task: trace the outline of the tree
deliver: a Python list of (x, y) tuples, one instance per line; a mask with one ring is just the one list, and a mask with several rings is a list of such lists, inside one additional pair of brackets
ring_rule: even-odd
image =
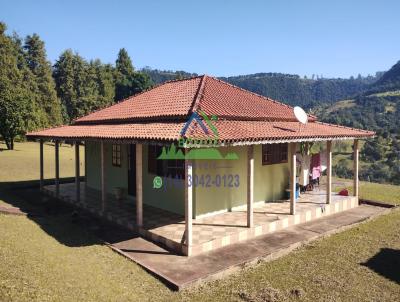
[(153, 84), (149, 76), (141, 72), (135, 72), (132, 62), (126, 50), (123, 47), (119, 52), (116, 62), (115, 87), (115, 99), (117, 102), (121, 100), (150, 88)]
[(118, 54), (118, 56), (116, 62), (116, 71), (120, 74), (124, 76), (129, 76), (133, 74), (134, 70), (134, 69), (131, 58), (129, 57), (128, 53), (125, 48), (121, 48)]
[(56, 62), (54, 66), (53, 76), (55, 80), (57, 93), (61, 101), (63, 108), (63, 115), (65, 120), (69, 121), (77, 116), (75, 101), (77, 98), (77, 92), (75, 88), (76, 84), (76, 77), (80, 76), (76, 74), (78, 71), (76, 67), (76, 61), (77, 59), (71, 50), (66, 50), (61, 54), (59, 58)]
[(28, 115), (29, 109), (28, 93), (23, 84), (23, 72), (19, 69), (18, 62), (18, 50), (10, 37), (5, 35), (6, 25), (0, 22), (0, 133), (4, 140), (8, 149), (12, 150), (14, 147), (14, 140), (17, 135), (23, 134), (26, 127), (26, 120)]
[(91, 62), (90, 61), (90, 65), (93, 71), (98, 96), (97, 103), (97, 108), (103, 108), (112, 104), (113, 104), (115, 96), (114, 68), (109, 64), (103, 64), (98, 59)]
[(366, 161), (371, 162), (375, 162), (381, 160), (384, 156), (384, 150), (381, 145), (377, 139), (374, 140), (366, 141), (361, 151), (361, 158)]
[(57, 96), (55, 88), (55, 83), (52, 74), (51, 66), (46, 57), (46, 53), (43, 40), (42, 42), (37, 34), (34, 34), (26, 37), (24, 47), (27, 66), (29, 68), (33, 75), (37, 85), (37, 91), (31, 91), (31, 95), (36, 94), (39, 109), (45, 113), (46, 119), (39, 127), (46, 127), (62, 124), (61, 103)]
[(94, 60), (89, 63), (83, 59), (80, 55), (74, 54), (71, 50), (67, 50), (62, 53), (54, 66), (54, 71), (53, 75), (56, 83), (57, 93), (61, 100), (64, 110), (64, 114), (67, 121), (71, 121), (79, 117), (87, 114), (95, 110), (100, 109), (112, 104), (114, 100), (115, 89), (114, 76), (114, 70), (112, 66), (102, 64), (100, 60)]

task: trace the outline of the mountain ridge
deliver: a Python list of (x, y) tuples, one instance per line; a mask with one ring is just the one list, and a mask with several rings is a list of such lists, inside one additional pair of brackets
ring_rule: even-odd
[[(226, 77), (218, 77), (222, 80), (242, 88), (293, 106), (301, 106), (307, 109), (314, 107), (317, 104), (336, 101), (342, 99), (352, 97), (369, 89), (371, 84), (375, 83), (378, 80), (381, 73), (377, 72), (375, 76), (371, 76), (363, 77), (359, 75), (357, 78), (351, 77), (349, 79), (335, 78), (326, 78), (320, 77), (314, 78), (301, 77), (295, 74), (290, 74), (267, 72), (258, 73)], [(140, 70), (149, 75), (155, 84), (159, 84), (169, 80), (172, 80), (196, 76), (199, 74), (182, 71), (169, 71), (153, 69), (148, 67)]]
[[(397, 62), (393, 67), (383, 74), (381, 78), (370, 86), (367, 90), (348, 100), (343, 100), (313, 108), (313, 113), (317, 115), (321, 121), (342, 124), (347, 126), (372, 130), (376, 131), (377, 135), (374, 139), (366, 141), (361, 151), (361, 158), (364, 162), (361, 168), (360, 177), (363, 180), (400, 184), (400, 62)], [(347, 168), (351, 159), (343, 159), (334, 166), (334, 172), (341, 177), (352, 177), (351, 169)]]

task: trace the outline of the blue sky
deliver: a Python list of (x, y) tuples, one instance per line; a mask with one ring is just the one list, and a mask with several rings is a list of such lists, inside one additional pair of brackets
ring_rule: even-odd
[(400, 1), (307, 1), (265, 1), (207, 1), (173, 1), (100, 1), (40, 1), (0, 0), (0, 20), (6, 22), (10, 32), (14, 31), (23, 36), (37, 32), (45, 42), (49, 58), (53, 63), (64, 49), (71, 48), (87, 59), (100, 58), (103, 62), (114, 63), (119, 48), (126, 47), (136, 67), (148, 66), (160, 69), (182, 70), (218, 76), (225, 76), (261, 72), (279, 72), (306, 75), (318, 74), (327, 77), (346, 77), (360, 73), (365, 75), (388, 69), (400, 59), (400, 19), (398, 15), (400, 10)]

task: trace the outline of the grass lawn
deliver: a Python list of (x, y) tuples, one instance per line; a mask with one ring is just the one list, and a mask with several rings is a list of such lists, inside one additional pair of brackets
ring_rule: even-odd
[(365, 182), (361, 182), (360, 187), (360, 197), (366, 199), (381, 201), (392, 204), (400, 205), (400, 186), (398, 186), (387, 184), (381, 184)]
[[(0, 182), (14, 182), (34, 180), (39, 179), (39, 143), (31, 142), (19, 143), (15, 143), (15, 150), (6, 150), (6, 147), (4, 143), (0, 141)], [(73, 146), (65, 144), (62, 144), (60, 148), (60, 177), (70, 177), (74, 176), (75, 166), (74, 162), (75, 154), (75, 150)], [(44, 146), (44, 178), (54, 178), (55, 174), (55, 159), (54, 144), (50, 143), (46, 143)], [(81, 169), (81, 174), (84, 175), (84, 149), (81, 145), (80, 151)]]
[[(400, 295), (399, 276), (395, 261), (400, 259), (400, 211), (396, 210), (389, 214), (341, 233), (305, 246), (280, 259), (270, 262), (263, 262), (222, 280), (210, 282), (199, 287), (177, 293), (170, 290), (135, 264), (118, 255), (102, 244), (85, 225), (74, 222), (68, 212), (55, 213), (29, 218), (25, 217), (0, 215), (0, 300), (11, 301), (170, 301), (174, 300), (197, 301), (259, 301), (264, 295), (278, 298), (264, 301), (321, 301), (395, 301)], [(374, 271), (373, 257), (377, 258), (375, 265), (383, 274)], [(16, 198), (12, 196), (7, 196), (3, 199)], [(365, 264), (373, 261), (369, 267)]]
[[(387, 184), (382, 184), (360, 181), (360, 198), (365, 199), (384, 202), (390, 204), (396, 205), (400, 205), (400, 186), (393, 185)], [(338, 191), (346, 187), (351, 194), (353, 190), (353, 181), (348, 179), (334, 178), (333, 183), (333, 190)]]
[[(174, 293), (134, 263), (118, 255), (102, 244), (89, 224), (72, 218), (70, 209), (58, 206), (54, 200), (48, 200), (33, 189), (28, 190), (8, 191), (0, 188), (0, 199), (5, 204), (16, 205), (34, 214), (30, 217), (0, 215), (0, 301), (395, 301), (400, 299), (400, 209), (343, 232), (304, 246), (286, 256), (271, 262), (263, 262), (220, 280), (206, 283), (199, 287)], [(400, 204), (400, 187), (367, 183), (361, 183), (361, 196), (365, 198)], [(61, 172), (73, 174), (73, 148), (62, 147)], [(0, 181), (36, 179), (36, 169), (22, 174), (11, 170), (8, 177), (3, 171)], [(22, 169), (30, 161), (22, 156), (18, 159), (13, 158), (11, 151), (1, 151), (0, 156), (0, 165), (7, 164), (6, 156)], [(37, 162), (38, 146), (28, 142), (27, 146), (17, 144), (15, 153), (24, 152)], [(46, 156), (53, 158), (52, 146), (46, 146)], [(350, 185), (349, 180), (343, 180), (343, 185)]]
[(118, 255), (102, 244), (86, 224), (74, 221), (68, 211), (52, 212), (48, 214), (35, 204), (43, 203), (37, 193), (28, 194), (32, 199), (29, 203), (11, 193), (1, 192), (0, 199), (12, 204), (26, 204), (32, 207), (31, 211), (38, 214), (29, 217), (0, 215), (0, 300), (13, 301), (169, 301), (277, 301), (285, 300), (294, 301), (394, 301), (400, 296), (400, 277), (399, 273), (400, 249), (400, 209), (394, 210), (389, 214), (341, 233), (305, 246), (280, 259), (270, 262), (263, 262), (224, 279), (207, 283), (199, 287), (190, 289), (177, 293), (170, 290), (135, 264)]

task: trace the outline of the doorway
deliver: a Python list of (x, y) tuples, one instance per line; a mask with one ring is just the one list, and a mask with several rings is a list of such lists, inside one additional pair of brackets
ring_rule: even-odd
[(135, 144), (131, 144), (129, 145), (128, 146), (128, 195), (132, 196), (136, 196), (136, 146)]

